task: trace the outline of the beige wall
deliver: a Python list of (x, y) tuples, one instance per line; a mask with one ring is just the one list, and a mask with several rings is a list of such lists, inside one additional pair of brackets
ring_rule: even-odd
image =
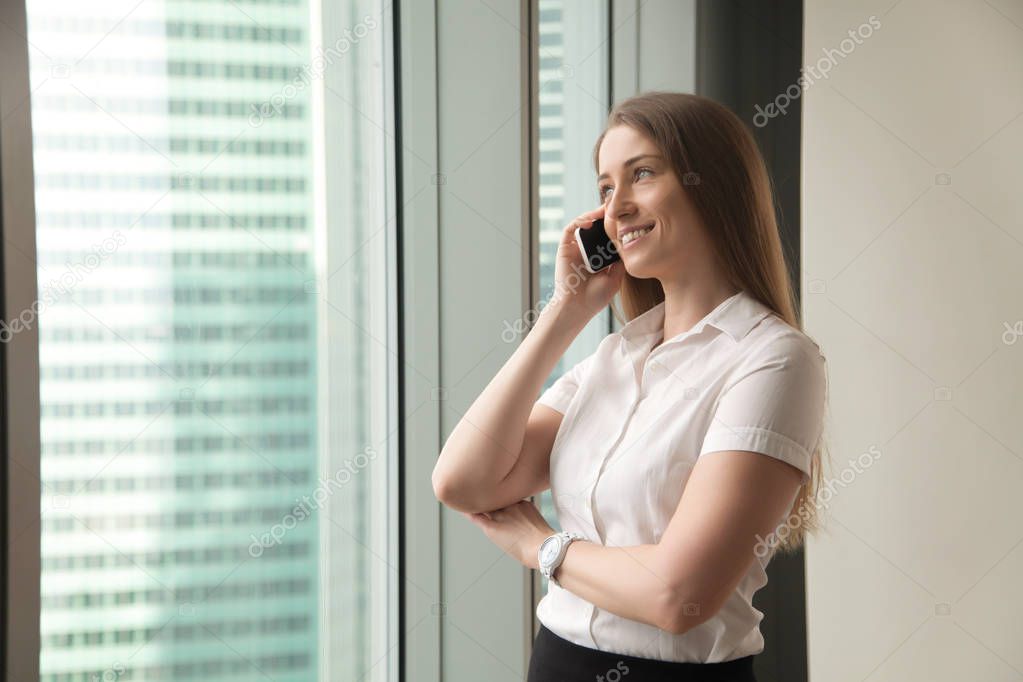
[[(806, 3), (804, 64), (814, 65), (826, 49), (837, 51), (831, 72), (803, 88), (803, 288), (807, 331), (821, 343), (830, 364), (831, 497), (826, 510), (827, 531), (808, 542), (807, 559), (810, 678), (815, 682), (866, 681), (1023, 680), (1023, 451), (1023, 131), (1023, 1), (865, 1), (811, 0)], [(844, 55), (842, 40), (863, 25), (868, 36)]]

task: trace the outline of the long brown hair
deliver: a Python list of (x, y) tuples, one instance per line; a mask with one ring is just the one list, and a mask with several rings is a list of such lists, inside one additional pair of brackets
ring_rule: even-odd
[[(793, 328), (803, 330), (776, 219), (772, 182), (755, 139), (745, 124), (725, 106), (700, 95), (661, 91), (649, 91), (619, 102), (610, 111), (605, 129), (597, 139), (593, 152), (594, 170), (599, 173), (599, 150), (608, 128), (625, 124), (649, 138), (667, 159), (702, 218), (713, 249), (728, 281), (757, 299)], [(810, 479), (801, 487), (784, 526), (788, 526), (786, 536), (776, 535), (779, 552), (796, 551), (807, 535), (821, 527), (815, 501), (822, 485), (822, 445), (812, 454)], [(665, 300), (663, 289), (657, 278), (639, 279), (626, 272), (619, 292), (624, 314), (612, 306), (615, 317), (623, 324)]]

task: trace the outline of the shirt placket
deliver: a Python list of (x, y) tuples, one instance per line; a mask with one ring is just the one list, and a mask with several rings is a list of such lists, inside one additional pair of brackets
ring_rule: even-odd
[[(643, 387), (646, 382), (646, 370), (651, 359), (663, 346), (658, 346), (651, 351), (643, 361), (639, 372), (637, 373), (635, 359), (630, 357), (630, 361), (622, 368), (628, 371), (632, 392), (628, 413), (613, 444), (603, 457), (595, 479), (587, 494), (587, 508), (590, 513), (590, 522), (603, 546), (606, 540), (604, 527), (599, 516), (596, 502), (595, 493), (605, 469), (627, 433), (639, 404), (645, 395)], [(592, 626), (596, 618), (597, 608), (592, 604), (589, 622), (589, 631), (595, 647), (599, 649)]]

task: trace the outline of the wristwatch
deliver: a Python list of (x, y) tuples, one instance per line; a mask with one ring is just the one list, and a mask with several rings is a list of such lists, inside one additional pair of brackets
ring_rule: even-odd
[(538, 562), (541, 573), (552, 583), (561, 587), (553, 575), (564, 559), (569, 545), (573, 540), (585, 539), (585, 537), (574, 532), (562, 531), (546, 538), (539, 548), (538, 553)]

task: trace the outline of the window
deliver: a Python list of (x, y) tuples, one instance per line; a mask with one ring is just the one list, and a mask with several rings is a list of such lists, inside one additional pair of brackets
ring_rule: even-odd
[[(538, 0), (539, 42), (537, 64), (538, 97), (534, 114), (539, 119), (538, 164), (534, 171), (539, 177), (539, 280), (542, 300), (548, 300), (553, 290), (555, 257), (562, 230), (569, 220), (599, 206), (592, 162), (592, 148), (605, 122), (610, 103), (609, 72), (610, 59), (608, 2), (576, 3), (563, 0)], [(544, 385), (545, 390), (566, 370), (593, 352), (610, 329), (611, 315), (609, 308), (593, 318), (573, 343)], [(548, 491), (537, 497), (541, 511), (555, 529), (560, 531)], [(546, 591), (546, 579), (540, 576), (541, 586), (537, 598)]]
[(390, 195), (394, 184), (385, 131), (392, 99), (390, 3), (356, 0), (318, 5), (318, 0), (167, 0), (155, 2), (28, 0), (40, 308), (42, 577), (40, 680), (284, 680), (389, 679), (396, 667), (395, 537), (399, 528), (390, 511), (395, 489), (393, 379), (389, 347), (394, 303)]

